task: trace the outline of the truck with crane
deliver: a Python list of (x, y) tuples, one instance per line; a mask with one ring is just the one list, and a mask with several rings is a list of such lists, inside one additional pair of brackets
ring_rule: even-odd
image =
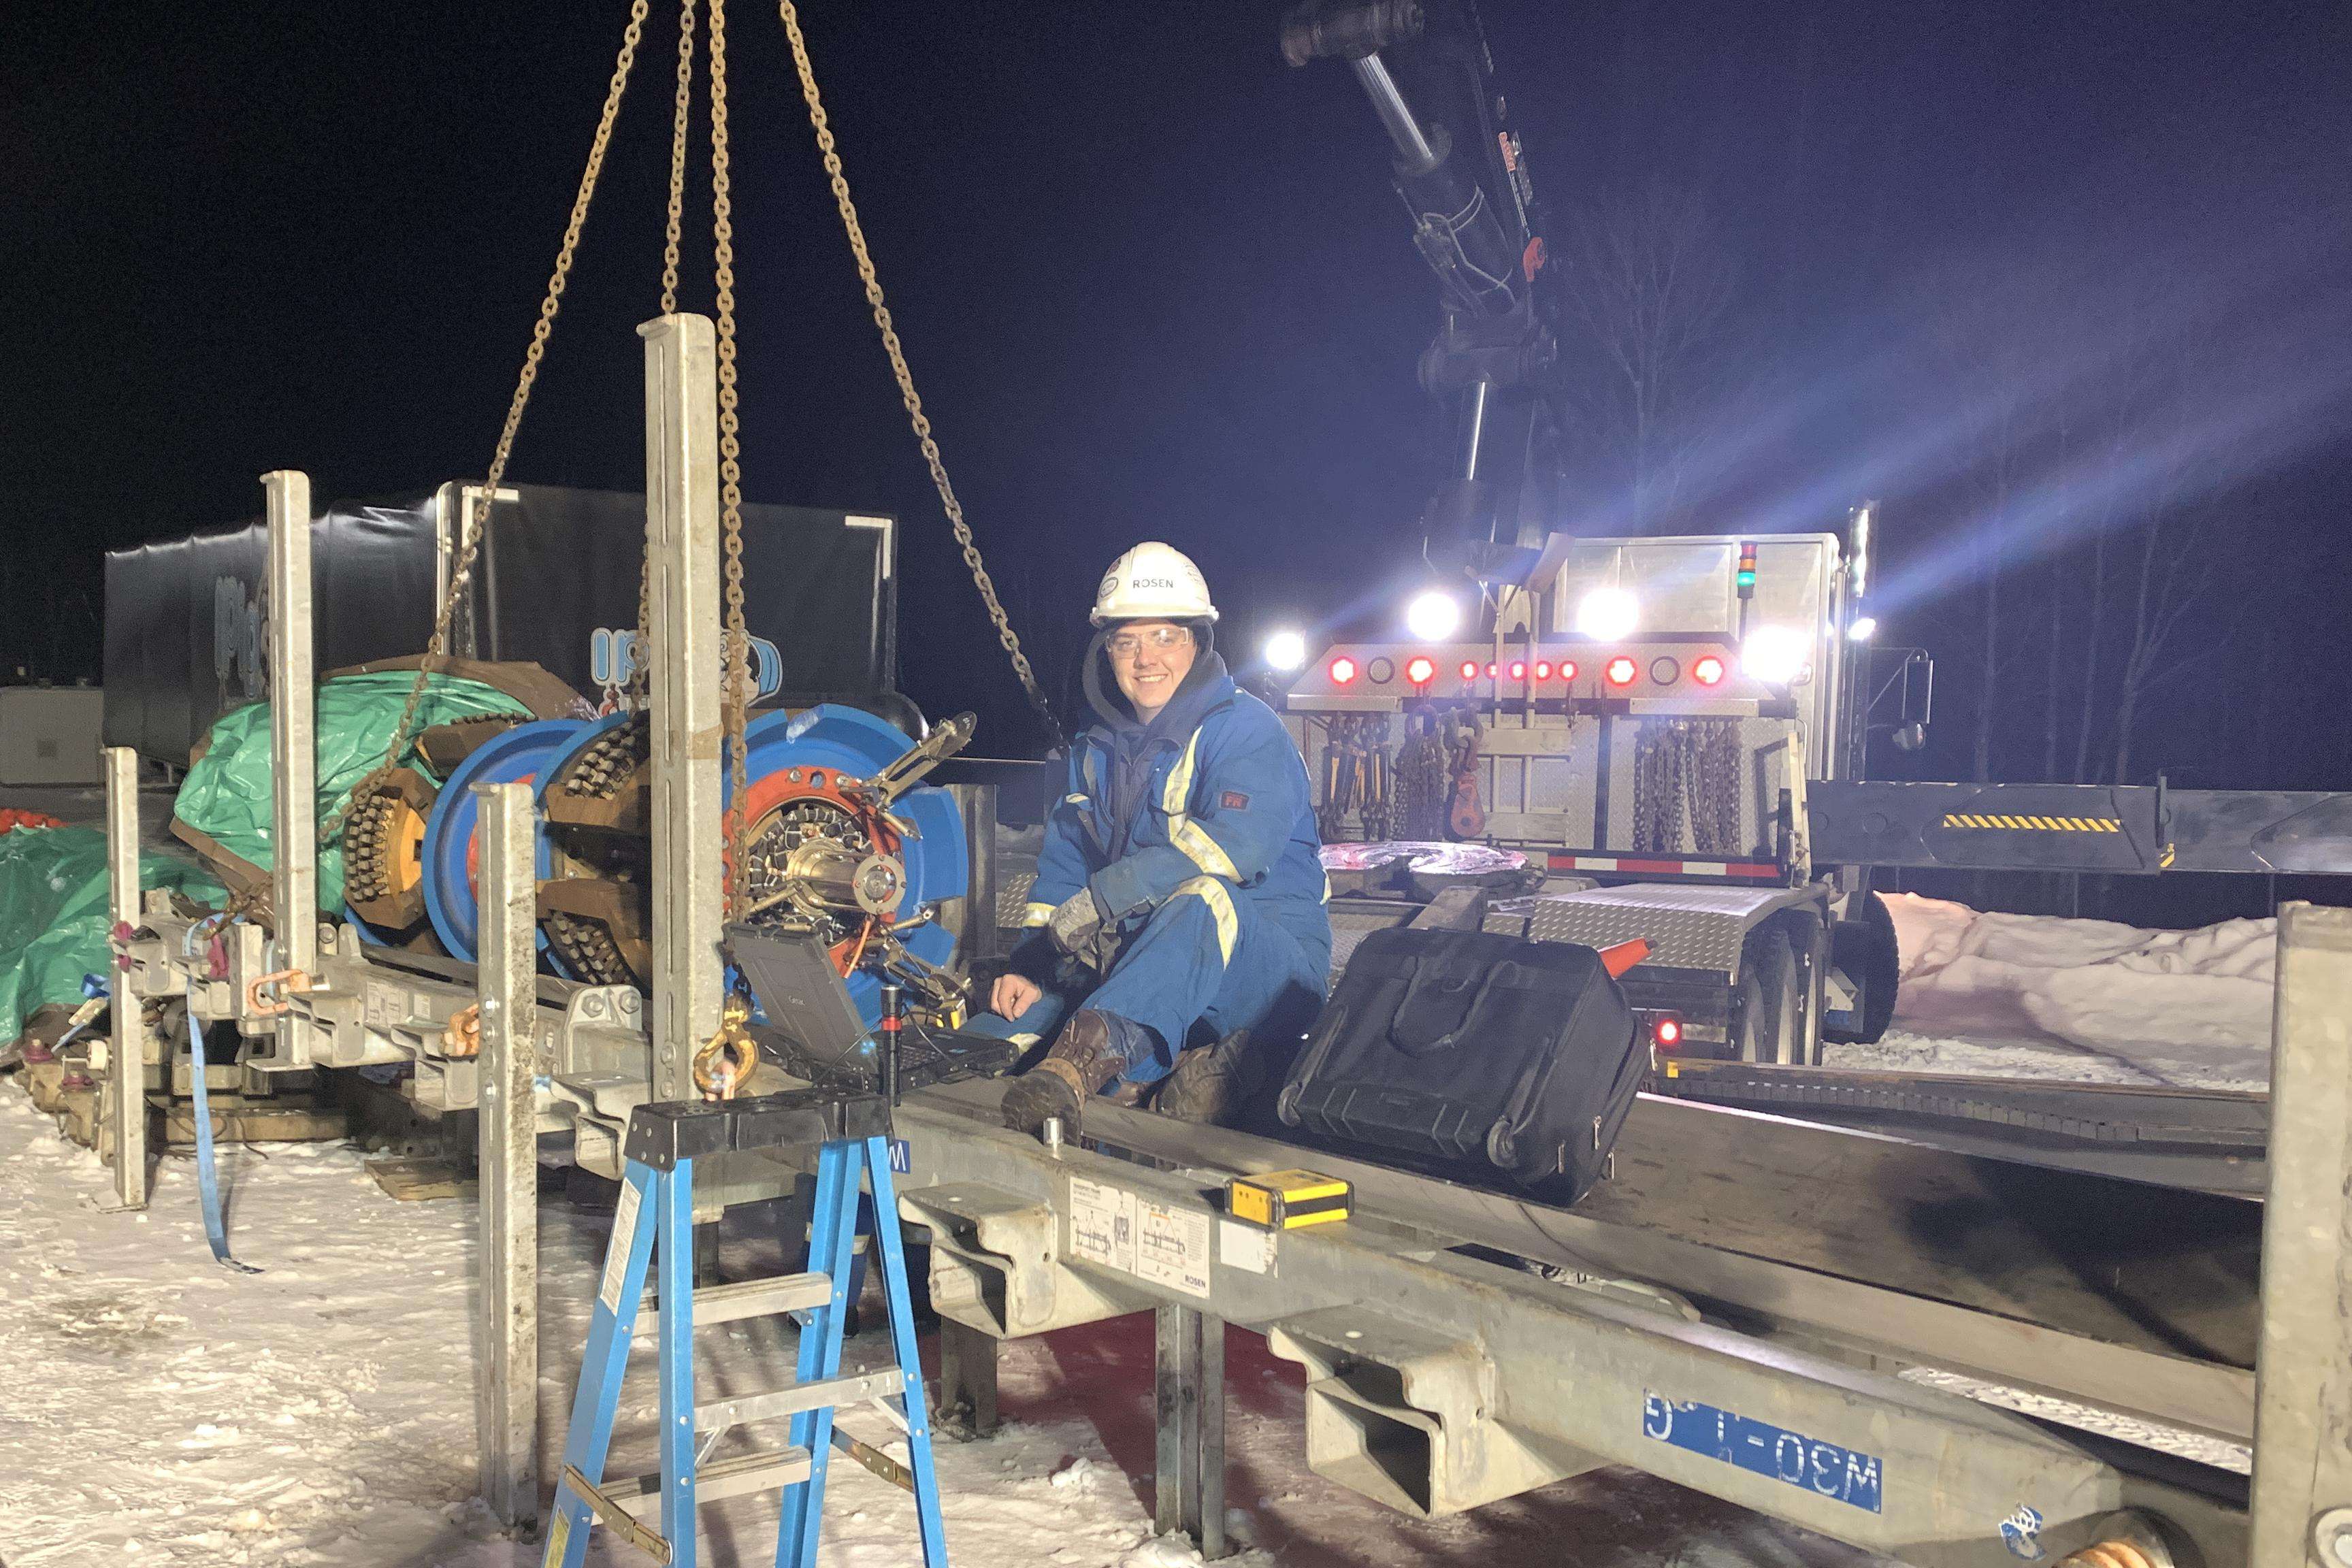
[(1395, 188), (1438, 285), (1442, 321), (1418, 371), (1445, 425), (1454, 461), (1422, 511), (1426, 580), (1373, 636), (1324, 640), (1285, 627), (1265, 647), (1347, 883), (1332, 906), (1340, 937), (1410, 920), (1445, 877), (1441, 842), (1475, 842), (1505, 853), (1452, 919), (1599, 947), (1646, 938), (1654, 954), (1622, 982), (1660, 1054), (1799, 1067), (1819, 1063), (1823, 1041), (1875, 1041), (1893, 1017), (1899, 967), (1893, 921), (1872, 886), (1874, 868), (1898, 865), (2138, 873), (2174, 869), (2352, 872), (2352, 796), (2086, 785), (1902, 784), (1867, 778), (1870, 736), (1916, 751), (1932, 717), (1933, 666), (1923, 649), (1880, 647), (1867, 607), (1876, 509), (1864, 500), (1815, 531), (1598, 538), (1564, 531), (1562, 294), (1579, 284), (1548, 256), (1540, 203), (1472, 0), (1305, 0), (1284, 17), (1281, 50), (1294, 68), (1339, 61), (1355, 75), (1391, 146)]

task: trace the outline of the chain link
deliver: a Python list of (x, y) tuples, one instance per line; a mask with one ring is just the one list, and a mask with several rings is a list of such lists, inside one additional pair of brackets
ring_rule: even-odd
[(1001, 602), (950, 479), (886, 302), (819, 90), (793, 0), (780, 0), (780, 15), (792, 48), (803, 100), (865, 292), (914, 431), (963, 559), (1026, 696), (1055, 746), (1064, 743), (1065, 734)]
[(681, 10), (665, 246), (661, 314), (676, 314), (690, 124), (695, 31), (696, 0), (683, 0)]
[(649, 0), (634, 0), (595, 133), (518, 380), (483, 487), (466, 509), (459, 552), (428, 645), (382, 763), (340, 802), (318, 830), (320, 846), (332, 842), (365, 784), (396, 766), (414, 731), (435, 665), (447, 657), (449, 635), (457, 608), (466, 595), (490, 504), (502, 482), (519, 426), (531, 394), (561, 302), (648, 14)]
[[(676, 314), (691, 114), (696, 0), (682, 0), (662, 281), (661, 314)], [(641, 558), (635, 630), (629, 689), (634, 709), (643, 710), (648, 700), (650, 676), (651, 523), (649, 512), (646, 548)]]
[(740, 437), (725, 40), (724, 0), (709, 0), (711, 150), (718, 377), (725, 616), (725, 690), (722, 712), (732, 798), (724, 820), (729, 851), (726, 907), (730, 920), (742, 918), (748, 873), (748, 774), (745, 734), (751, 694), (750, 651), (744, 608)]

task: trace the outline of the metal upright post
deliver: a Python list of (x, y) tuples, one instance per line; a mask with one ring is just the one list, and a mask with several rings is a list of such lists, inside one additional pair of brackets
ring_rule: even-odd
[[(110, 975), (111, 1037), (105, 1101), (113, 1124), (115, 1194), (119, 1206), (142, 1209), (147, 1205), (147, 1118), (144, 1094), (145, 1034), (138, 999), (130, 994), (129, 976), (119, 967)], [(140, 916), (140, 819), (137, 784), (137, 752), (130, 747), (108, 747), (105, 752), (110, 924), (136, 926)]]
[[(276, 469), (262, 476), (267, 503), (269, 577), (270, 689), (273, 785), (273, 905), (280, 966), (310, 975), (318, 963), (315, 713), (310, 486), (306, 473)], [(278, 1059), (293, 1068), (310, 1065), (310, 1033), (308, 1021), (291, 1013), (278, 1021)]]
[(2250, 1563), (2252, 1568), (2352, 1568), (2352, 1079), (2345, 1068), (2352, 1051), (2352, 910), (2291, 902), (2280, 909), (2267, 1166), (2269, 1180), (2263, 1226)]
[(666, 1101), (693, 1098), (693, 1049), (719, 1023), (723, 987), (718, 938), (722, 918), (719, 552), (715, 331), (708, 317), (672, 314), (644, 323), (648, 529), (652, 808), (654, 1099)]
[(538, 1241), (536, 1102), (537, 1047), (536, 896), (533, 791), (529, 784), (477, 784), (481, 857), (481, 938), (478, 975), (480, 1020), (478, 1245), (483, 1357), (476, 1399), (481, 1492), (493, 1515), (509, 1527), (529, 1527), (538, 1515)]
[(938, 1400), (941, 1429), (958, 1440), (979, 1440), (992, 1436), (999, 1428), (999, 1342), (993, 1336), (943, 1316), (939, 1321), (940, 1371)]
[(1223, 1321), (1191, 1308), (1165, 1302), (1156, 1308), (1156, 1472), (1155, 1528), (1162, 1534), (1180, 1531), (1197, 1542), (1203, 1559), (1213, 1561), (1227, 1555), (1224, 1525)]

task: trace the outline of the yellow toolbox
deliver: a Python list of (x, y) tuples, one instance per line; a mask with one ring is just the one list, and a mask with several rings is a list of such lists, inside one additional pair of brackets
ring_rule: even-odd
[(1285, 1230), (1347, 1219), (1350, 1211), (1352, 1193), (1349, 1183), (1307, 1170), (1295, 1169), (1233, 1178), (1227, 1186), (1227, 1212), (1234, 1219), (1271, 1230)]

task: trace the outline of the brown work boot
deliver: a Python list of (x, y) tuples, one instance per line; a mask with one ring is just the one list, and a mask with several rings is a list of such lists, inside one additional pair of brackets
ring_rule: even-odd
[(1193, 1123), (1220, 1126), (1238, 1126), (1248, 1103), (1264, 1079), (1259, 1064), (1249, 1056), (1247, 1032), (1240, 1030), (1213, 1043), (1182, 1052), (1168, 1078), (1162, 1083), (1152, 1108), (1166, 1116)]
[(1122, 1031), (1138, 1027), (1125, 1019), (1087, 1008), (1075, 1013), (1064, 1026), (1046, 1055), (1009, 1085), (1003, 1101), (1002, 1116), (1007, 1128), (1036, 1135), (1049, 1118), (1060, 1117), (1066, 1136), (1076, 1136), (1084, 1104), (1123, 1070), (1128, 1063), (1118, 1043)]

